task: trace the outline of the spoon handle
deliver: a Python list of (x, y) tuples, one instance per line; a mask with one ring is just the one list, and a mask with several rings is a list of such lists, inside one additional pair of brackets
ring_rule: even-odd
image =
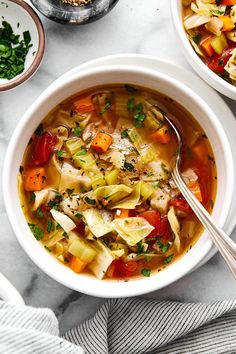
[(209, 232), (211, 236), (213, 241), (222, 255), (231, 271), (236, 279), (236, 245), (232, 239), (221, 229), (218, 226), (207, 211), (189, 189), (186, 185), (177, 167), (175, 167), (172, 172), (172, 176), (175, 183), (182, 194), (202, 224)]

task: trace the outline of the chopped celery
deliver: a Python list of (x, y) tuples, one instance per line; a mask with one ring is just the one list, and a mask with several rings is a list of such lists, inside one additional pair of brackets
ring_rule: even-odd
[(142, 181), (140, 193), (143, 199), (143, 201), (144, 201), (150, 198), (152, 195), (154, 191), (153, 187), (149, 184)]
[(211, 45), (217, 54), (221, 54), (223, 51), (228, 45), (227, 40), (224, 34), (223, 33), (219, 36), (216, 36), (212, 39), (211, 44)]
[(119, 169), (117, 168), (114, 169), (110, 171), (107, 171), (105, 174), (105, 180), (108, 185), (112, 185), (117, 183), (117, 181), (119, 173)]
[(142, 144), (142, 139), (136, 128), (132, 128), (128, 130), (128, 135), (135, 148), (136, 148), (138, 152), (140, 151)]
[(55, 232), (52, 237), (51, 237), (43, 244), (46, 246), (49, 248), (50, 248), (57, 244), (58, 242), (64, 238), (64, 230), (62, 229), (58, 231), (55, 231)]
[(77, 153), (73, 155), (73, 162), (75, 166), (81, 168), (85, 171), (97, 173), (95, 172), (99, 172), (99, 169), (96, 164), (96, 161), (92, 153), (87, 153), (84, 155), (80, 154), (80, 152), (77, 152)]
[(154, 132), (160, 128), (162, 124), (153, 116), (152, 112), (148, 111), (150, 112), (147, 112), (146, 118), (144, 122), (144, 127), (148, 129), (149, 131), (154, 133)]
[(128, 130), (128, 134), (130, 139), (134, 146), (137, 150), (141, 157), (143, 163), (145, 164), (149, 162), (154, 160), (156, 157), (156, 153), (151, 145), (147, 145), (142, 139), (136, 128), (133, 128)]
[(72, 155), (76, 154), (81, 148), (84, 144), (82, 140), (80, 139), (70, 139), (65, 142), (65, 146), (68, 152)]
[(118, 118), (121, 117), (128, 117), (129, 113), (127, 107), (127, 95), (118, 94), (120, 95), (116, 95), (115, 107), (116, 115)]
[(147, 145), (149, 146), (145, 146), (139, 151), (141, 158), (142, 162), (145, 164), (146, 164), (154, 160), (157, 156), (157, 154), (153, 148), (152, 145)]
[(106, 183), (105, 179), (102, 173), (101, 173), (94, 175), (92, 178), (92, 187), (94, 190), (98, 188), (99, 187), (104, 186)]
[(77, 257), (82, 261), (86, 263), (90, 263), (95, 257), (97, 253), (94, 247), (88, 243), (89, 242), (81, 238), (79, 238), (77, 239), (72, 241), (72, 242), (69, 247), (68, 251), (73, 255)]

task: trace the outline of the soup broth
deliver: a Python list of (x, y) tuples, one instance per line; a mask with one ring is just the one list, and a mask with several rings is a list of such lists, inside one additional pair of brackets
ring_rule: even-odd
[(170, 98), (159, 93), (128, 85), (115, 85), (95, 88), (72, 97), (61, 103), (47, 115), (32, 136), (26, 149), (19, 175), (19, 190), (22, 208), (32, 233), (45, 249), (76, 273), (89, 273), (100, 279), (127, 279), (139, 276), (149, 276), (167, 266), (189, 250), (202, 232), (202, 227), (189, 206), (176, 187), (171, 177), (171, 163), (177, 154), (177, 142), (173, 132), (164, 119), (163, 112), (167, 113), (176, 123), (181, 131), (184, 142), (182, 173), (187, 185), (207, 210), (211, 211), (214, 202), (216, 186), (216, 168), (213, 153), (207, 137), (202, 129), (189, 112)]

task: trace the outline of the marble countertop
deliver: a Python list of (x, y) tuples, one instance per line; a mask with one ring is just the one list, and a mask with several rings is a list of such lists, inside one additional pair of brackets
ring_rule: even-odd
[[(41, 66), (37, 73), (27, 82), (11, 91), (0, 94), (0, 146), (1, 152), (0, 163), (1, 169), (8, 142), (17, 123), (27, 108), (49, 84), (65, 72), (81, 63), (106, 55), (121, 53), (136, 53), (153, 55), (171, 60), (190, 70), (191, 69), (181, 52), (173, 26), (169, 9), (169, 0), (120, 0), (117, 6), (104, 18), (96, 22), (82, 26), (68, 26), (57, 24), (41, 16), (46, 32), (46, 52)], [(1, 191), (0, 200), (0, 257), (1, 271), (22, 294), (27, 304), (35, 306), (47, 306), (54, 310), (60, 321), (62, 332), (93, 314), (96, 310), (105, 300), (81, 294), (66, 288), (50, 278), (34, 265), (18, 244), (10, 225), (5, 211)], [(236, 293), (236, 284), (218, 253), (207, 264), (173, 284), (159, 291), (145, 296), (151, 298), (195, 302), (199, 301), (208, 302), (234, 297)], [(236, 113), (236, 103), (229, 99), (225, 98), (232, 111)], [(236, 229), (233, 234), (236, 239)]]

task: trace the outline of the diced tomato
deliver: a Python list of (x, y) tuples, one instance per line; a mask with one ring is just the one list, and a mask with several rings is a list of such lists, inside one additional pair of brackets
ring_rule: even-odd
[(36, 137), (34, 148), (33, 157), (33, 161), (35, 165), (44, 165), (48, 163), (51, 157), (52, 153), (53, 152), (58, 141), (58, 137), (48, 132), (44, 132), (42, 135), (37, 138)]
[(163, 241), (168, 241), (170, 240), (172, 236), (172, 232), (170, 226), (167, 216), (163, 217), (162, 216), (160, 224), (159, 235), (162, 237)]
[(169, 240), (171, 237), (171, 231), (169, 223), (167, 217), (161, 217), (161, 215), (159, 211), (152, 210), (141, 213), (137, 216), (145, 218), (155, 229), (147, 236), (147, 238), (151, 238), (159, 236), (164, 238), (165, 240)]
[(76, 230), (80, 236), (85, 236), (85, 223), (82, 221), (81, 220), (77, 226), (76, 225)]
[(192, 213), (192, 209), (191, 208), (183, 196), (179, 196), (175, 198), (170, 201), (170, 205), (174, 206), (177, 209), (187, 214), (191, 214)]
[(232, 49), (233, 50), (236, 46), (236, 44), (232, 44), (223, 51), (221, 55), (216, 54), (214, 55), (206, 61), (206, 63), (209, 68), (216, 73), (224, 73), (224, 67), (227, 63), (231, 56)]
[(117, 260), (112, 263), (114, 267), (113, 276), (113, 277), (118, 278), (128, 277), (132, 275), (137, 269), (138, 267), (138, 263), (135, 261), (129, 261), (125, 262), (121, 260)]
[(148, 221), (150, 225), (152, 225), (155, 229), (148, 235), (149, 239), (151, 237), (155, 237), (157, 234), (157, 230), (159, 230), (161, 218), (161, 213), (160, 215), (159, 211), (151, 210), (142, 213), (137, 216), (142, 217)]

